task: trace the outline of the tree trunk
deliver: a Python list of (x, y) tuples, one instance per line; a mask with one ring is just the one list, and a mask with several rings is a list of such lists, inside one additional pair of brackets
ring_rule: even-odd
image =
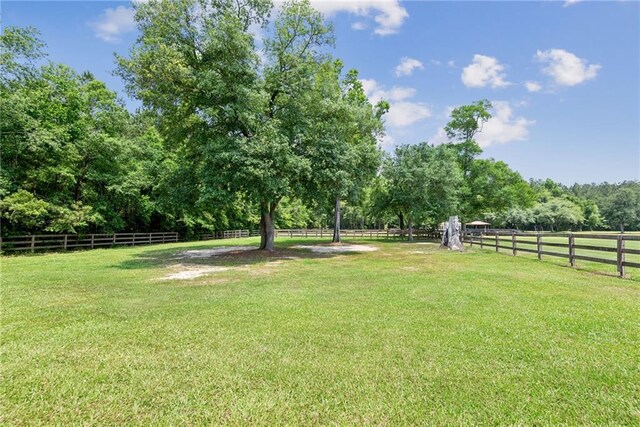
[(333, 236), (332, 243), (341, 243), (340, 230), (340, 217), (341, 201), (339, 195), (335, 201), (334, 217), (334, 221)]
[(409, 241), (413, 241), (413, 219), (411, 214), (408, 214), (408, 239)]
[(402, 212), (401, 212), (397, 214), (399, 219), (399, 226), (401, 230), (404, 230), (405, 226), (404, 221), (404, 216)]
[(259, 249), (264, 250), (273, 251), (274, 249), (275, 226), (274, 222), (275, 218), (275, 211), (278, 203), (261, 202), (261, 210), (260, 231), (261, 241)]

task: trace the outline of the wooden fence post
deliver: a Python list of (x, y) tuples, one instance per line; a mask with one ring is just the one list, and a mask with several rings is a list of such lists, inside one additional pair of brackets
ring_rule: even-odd
[(149, 233), (149, 239), (148, 243), (151, 244), (152, 242), (152, 233)]
[(514, 233), (512, 233), (512, 248), (513, 256), (516, 256), (517, 254), (517, 247), (516, 234)]
[(483, 233), (480, 233), (480, 248), (482, 249), (484, 248), (483, 237), (484, 236)]
[(323, 235), (323, 229), (321, 226), (320, 231), (320, 236), (322, 239)]
[(35, 249), (35, 234), (32, 234), (31, 237), (31, 252), (33, 253)]
[(540, 260), (542, 260), (542, 246), (541, 235), (539, 232), (536, 237), (537, 249), (537, 253), (539, 261)]
[(569, 259), (571, 267), (575, 267), (575, 248), (574, 246), (575, 242), (573, 234), (570, 234), (568, 238), (569, 254)]
[(116, 242), (116, 235), (114, 232), (112, 239), (112, 246), (115, 246)]
[(625, 271), (624, 265), (625, 257), (625, 251), (624, 253), (625, 244), (623, 239), (623, 235), (619, 235), (617, 241), (617, 268), (620, 277), (624, 277)]
[(93, 234), (91, 234), (91, 249), (94, 249), (94, 239), (95, 235)]
[(498, 252), (499, 250), (499, 241), (498, 236), (499, 238), (499, 233), (496, 232), (495, 237), (495, 251)]
[(67, 250), (67, 246), (68, 236), (66, 233), (64, 236), (63, 245), (63, 249), (66, 250)]

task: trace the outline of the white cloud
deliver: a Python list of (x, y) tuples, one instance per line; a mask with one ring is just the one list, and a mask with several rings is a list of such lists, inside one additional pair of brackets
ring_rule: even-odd
[(398, 65), (396, 66), (395, 71), (396, 76), (400, 77), (401, 76), (408, 76), (412, 75), (413, 71), (417, 69), (424, 69), (424, 66), (422, 62), (416, 59), (407, 57), (403, 57)]
[(405, 8), (401, 6), (399, 0), (311, 0), (311, 4), (318, 10), (323, 13), (329, 15), (340, 12), (349, 12), (364, 17), (372, 17), (376, 24), (375, 33), (382, 36), (393, 34), (397, 33), (402, 26), (405, 20), (409, 15)]
[(135, 29), (135, 22), (134, 17), (135, 13), (133, 8), (122, 6), (118, 6), (115, 8), (106, 8), (97, 21), (91, 22), (88, 25), (94, 30), (95, 36), (109, 43), (116, 43), (120, 42), (122, 34), (129, 32)]
[(373, 104), (383, 99), (389, 102), (390, 106), (389, 112), (385, 115), (385, 119), (389, 126), (399, 128), (406, 127), (432, 116), (431, 110), (426, 103), (407, 101), (415, 95), (415, 89), (407, 87), (399, 87), (395, 86), (390, 89), (385, 88), (372, 79), (363, 79), (361, 81), (366, 95)]
[(568, 7), (572, 5), (574, 5), (582, 1), (583, 0), (566, 0), (563, 5), (563, 7)]
[(542, 87), (538, 82), (534, 81), (526, 81), (525, 84), (525, 86), (528, 92), (539, 92), (542, 88)]
[(455, 61), (453, 60), (449, 60), (447, 63), (448, 66), (452, 68), (455, 68), (456, 64), (455, 66)]
[(416, 92), (414, 88), (395, 86), (390, 89), (386, 89), (375, 80), (373, 79), (360, 79), (365, 93), (369, 99), (374, 104), (383, 99), (389, 102), (397, 102), (405, 100), (414, 96)]
[(386, 118), (386, 119), (390, 126), (397, 127), (406, 127), (423, 120), (431, 116), (431, 110), (425, 103), (404, 102), (392, 103)]
[(598, 72), (602, 67), (598, 64), (587, 65), (587, 61), (563, 49), (552, 49), (544, 51), (537, 50), (536, 59), (547, 65), (541, 70), (546, 74), (552, 77), (556, 84), (564, 86), (574, 86), (595, 78)]
[(492, 117), (484, 125), (481, 132), (476, 135), (476, 140), (481, 147), (487, 147), (493, 145), (506, 143), (516, 141), (527, 140), (529, 132), (529, 128), (536, 122), (522, 117), (514, 117), (513, 112), (508, 102), (504, 101), (492, 101), (493, 106)]
[(504, 87), (510, 84), (506, 80), (506, 75), (504, 72), (504, 66), (494, 57), (477, 54), (473, 58), (473, 62), (463, 69), (461, 77), (463, 83), (468, 87), (484, 87), (489, 85), (493, 88), (497, 88)]
[(358, 21), (351, 24), (351, 28), (355, 30), (365, 30), (367, 27), (365, 23), (363, 22)]

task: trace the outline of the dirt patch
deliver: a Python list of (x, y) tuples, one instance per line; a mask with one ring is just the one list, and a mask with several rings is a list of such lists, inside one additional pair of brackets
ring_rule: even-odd
[(185, 268), (180, 271), (168, 275), (163, 278), (165, 280), (188, 280), (193, 279), (212, 273), (218, 272), (225, 271), (230, 269), (230, 267), (214, 266), (194, 268), (182, 266), (176, 266), (180, 268)]
[(208, 249), (192, 250), (184, 251), (177, 255), (174, 259), (191, 259), (206, 258), (217, 257), (223, 255), (232, 254), (236, 254), (242, 252), (251, 250), (255, 250), (256, 248), (252, 246), (229, 246), (227, 247), (221, 247), (212, 249)]
[(348, 245), (296, 245), (291, 248), (309, 250), (316, 253), (337, 253), (360, 252), (370, 252), (379, 250), (377, 247), (368, 245)]

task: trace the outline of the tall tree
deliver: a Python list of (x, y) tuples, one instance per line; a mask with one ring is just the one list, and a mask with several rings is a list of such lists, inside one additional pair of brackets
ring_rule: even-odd
[(261, 66), (250, 30), (251, 25), (264, 25), (270, 9), (270, 2), (262, 0), (248, 0), (244, 2), (233, 0), (161, 0), (138, 5), (136, 16), (141, 35), (132, 49), (130, 59), (119, 58), (119, 71), (128, 83), (128, 88), (159, 116), (161, 130), (177, 147), (181, 147), (195, 172), (198, 203), (220, 204), (227, 203), (241, 193), (258, 206), (260, 213), (261, 249), (273, 250), (275, 216), (278, 204), (283, 197), (299, 195), (313, 167), (299, 145), (306, 128), (304, 94), (311, 89), (315, 72), (326, 59), (323, 49), (333, 42), (332, 30), (307, 1), (285, 3), (273, 26), (273, 35), (265, 41), (264, 54), (267, 62)]
[(377, 146), (377, 142), (383, 131), (382, 115), (388, 110), (388, 104), (382, 100), (374, 107), (369, 103), (355, 70), (349, 71), (344, 79), (340, 80), (342, 65), (340, 61), (325, 64), (316, 76), (314, 87), (308, 94), (309, 118), (311, 122), (304, 143), (307, 154), (314, 166), (307, 193), (317, 201), (330, 202), (333, 206), (333, 243), (340, 243), (341, 202), (345, 198), (355, 203), (362, 190), (375, 175), (380, 165), (381, 154)]
[(385, 165), (383, 173), (388, 182), (390, 205), (407, 216), (408, 239), (413, 241), (413, 227), (417, 221), (434, 225), (440, 222), (450, 215), (454, 213), (458, 202), (458, 189), (462, 181), (462, 176), (455, 155), (450, 147), (446, 145), (434, 147), (426, 143), (414, 145), (405, 145), (397, 147), (394, 155)]
[(475, 159), (471, 164), (471, 170), (465, 181), (465, 197), (461, 206), (461, 215), (467, 218), (486, 218), (488, 214), (498, 215), (511, 208), (529, 208), (536, 202), (536, 193), (523, 178), (520, 174), (510, 169), (506, 163), (489, 159)]
[(445, 131), (452, 144), (458, 152), (462, 171), (465, 177), (469, 175), (473, 159), (483, 152), (482, 150), (474, 139), (477, 133), (482, 131), (483, 126), (491, 117), (489, 111), (493, 106), (488, 100), (484, 99), (472, 103), (468, 105), (463, 105), (452, 110), (451, 115), (451, 119), (445, 127)]

